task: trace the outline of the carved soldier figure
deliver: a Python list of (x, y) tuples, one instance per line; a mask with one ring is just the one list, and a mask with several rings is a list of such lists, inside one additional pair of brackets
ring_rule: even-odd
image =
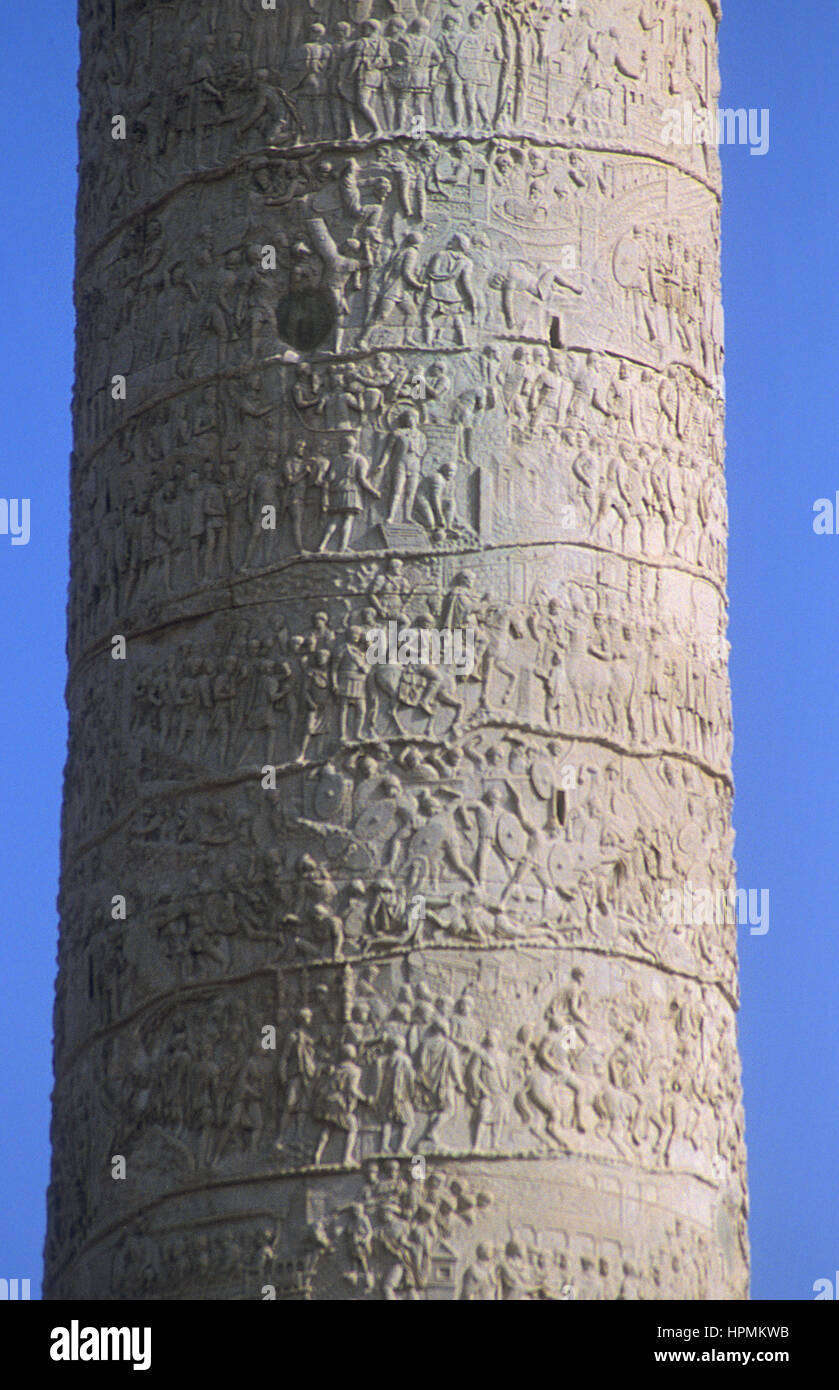
[(417, 1056), (418, 1081), (422, 1089), (424, 1107), (430, 1112), (422, 1137), (426, 1142), (440, 1146), (438, 1132), (442, 1125), (455, 1114), (458, 1096), (463, 1090), (463, 1079), (458, 1049), (450, 1038), (448, 1026), (441, 1018), (432, 1019)]
[(348, 629), (346, 639), (337, 649), (334, 660), (333, 673), (334, 691), (338, 698), (340, 707), (339, 721), (341, 739), (350, 739), (350, 714), (355, 711), (355, 737), (360, 737), (366, 719), (366, 682), (368, 667), (366, 652), (362, 645), (363, 633), (361, 628), (354, 626)]
[(416, 1081), (414, 1065), (410, 1055), (406, 1049), (404, 1037), (397, 1034), (386, 1039), (384, 1056), (379, 1059), (375, 1097), (372, 1103), (379, 1113), (382, 1124), (381, 1148), (385, 1153), (394, 1148), (399, 1153), (407, 1151), (407, 1145), (415, 1119), (415, 1097)]
[(298, 1015), (296, 1027), (289, 1032), (284, 1050), (280, 1059), (280, 1075), (285, 1091), (276, 1148), (285, 1148), (289, 1132), (293, 1127), (298, 1144), (302, 1138), (312, 1084), (317, 1072), (316, 1047), (314, 1039), (310, 1031), (313, 1017), (310, 1008), (302, 1008)]
[(474, 1261), (466, 1270), (463, 1276), (460, 1299), (467, 1301), (493, 1301), (497, 1296), (496, 1271), (490, 1246), (482, 1241), (476, 1248)]
[(346, 551), (349, 547), (354, 518), (363, 511), (363, 492), (376, 499), (381, 495), (369, 478), (370, 463), (358, 450), (358, 434), (348, 432), (342, 440), (338, 457), (331, 461), (326, 461), (327, 466), (319, 472), (315, 483), (323, 489), (322, 509), (330, 518), (319, 546), (320, 551), (326, 550), (332, 537), (340, 531), (338, 550)]
[[(479, 5), (468, 15), (466, 31), (455, 41), (456, 71), (460, 91), (453, 87), (454, 106), (462, 111), (467, 125), (473, 131), (490, 131), (493, 123), (493, 64), (501, 58), (500, 48), (490, 37), (485, 26), (485, 9)], [(460, 118), (456, 115), (456, 123), (460, 124)]]
[(321, 1081), (321, 1096), (315, 1103), (318, 1118), (324, 1123), (314, 1155), (315, 1166), (321, 1163), (332, 1130), (338, 1130), (346, 1135), (342, 1161), (345, 1166), (352, 1162), (358, 1130), (357, 1105), (366, 1099), (361, 1087), (361, 1070), (356, 1061), (356, 1048), (350, 1044), (341, 1049), (339, 1061)]
[(396, 314), (401, 315), (403, 328), (418, 320), (420, 297), (426, 289), (425, 281), (420, 277), (418, 248), (423, 240), (417, 232), (407, 232), (401, 245), (381, 267), (378, 279), (379, 291), (358, 346), (365, 346), (371, 329), (378, 323), (384, 324)]
[(391, 480), (391, 494), (388, 521), (393, 522), (400, 520), (410, 522), (421, 475), (422, 461), (427, 448), (427, 440), (418, 423), (418, 412), (406, 409), (397, 419), (389, 452), (386, 456), (383, 466), (389, 473)]
[(497, 1030), (487, 1029), (480, 1045), (473, 1053), (467, 1066), (464, 1080), (467, 1099), (473, 1107), (471, 1122), (472, 1149), (479, 1150), (484, 1142), (493, 1150), (499, 1138), (499, 1131), (504, 1119), (505, 1098), (509, 1085), (506, 1054), (500, 1048)]
[(349, 113), (350, 135), (358, 139), (359, 133), (356, 113), (361, 116), (376, 136), (381, 130), (379, 115), (374, 104), (381, 94), (390, 59), (389, 47), (379, 21), (372, 19), (361, 25), (361, 36), (356, 40), (353, 58), (354, 101)]
[(282, 506), (289, 519), (293, 541), (298, 552), (304, 551), (303, 523), (307, 489), (310, 479), (325, 469), (326, 465), (323, 460), (307, 460), (307, 445), (305, 440), (299, 440), (290, 454), (285, 452), (281, 455), (280, 472), (282, 484)]
[(466, 314), (473, 323), (477, 313), (477, 303), (473, 281), (474, 266), (470, 254), (471, 248), (469, 238), (460, 233), (451, 238), (446, 248), (433, 256), (425, 271), (426, 287), (422, 310), (422, 317), (425, 340), (428, 345), (434, 342), (439, 328), (451, 321), (456, 340), (461, 346), (466, 344)]
[(391, 45), (393, 63), (390, 78), (396, 97), (395, 121), (397, 130), (411, 129), (415, 123), (420, 131), (424, 129), (427, 102), (436, 78), (440, 57), (436, 44), (429, 34), (430, 24), (424, 16), (419, 16), (407, 27), (407, 32)]

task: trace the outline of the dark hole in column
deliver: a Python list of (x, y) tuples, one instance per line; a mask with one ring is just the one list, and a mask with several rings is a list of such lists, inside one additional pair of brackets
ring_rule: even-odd
[(294, 348), (305, 351), (312, 350), (325, 342), (333, 331), (335, 323), (335, 312), (333, 300), (323, 290), (313, 289), (302, 293), (292, 293), (283, 298), (277, 306), (276, 316), (280, 337)]

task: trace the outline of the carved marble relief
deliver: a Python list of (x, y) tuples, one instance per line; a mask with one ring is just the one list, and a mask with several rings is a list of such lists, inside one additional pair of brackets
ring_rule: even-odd
[(464, 1300), (743, 1298), (748, 1264), (734, 920), (671, 922), (663, 904), (692, 882), (723, 898), (733, 888), (726, 573), (719, 169), (716, 146), (662, 146), (662, 113), (681, 102), (706, 112), (717, 104), (715, 2), (483, 0), (292, 0), (165, 4), (83, 0), (68, 701), (69, 705), (47, 1289), (48, 1297)]

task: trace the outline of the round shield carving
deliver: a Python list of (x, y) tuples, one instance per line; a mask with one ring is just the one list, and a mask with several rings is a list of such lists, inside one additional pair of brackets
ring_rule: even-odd
[(553, 792), (555, 787), (555, 778), (553, 765), (546, 759), (539, 759), (532, 764), (530, 772), (531, 781), (535, 792), (540, 799), (547, 800)]
[(315, 792), (314, 803), (315, 813), (319, 819), (329, 820), (337, 813), (343, 800), (344, 792), (344, 783), (342, 777), (336, 773), (326, 773), (320, 778)]
[(445, 832), (445, 825), (440, 819), (432, 818), (427, 824), (419, 829), (412, 838), (410, 849), (411, 856), (429, 857), (437, 852), (444, 838)]
[(396, 822), (395, 809), (393, 803), (388, 801), (382, 801), (367, 807), (360, 817), (354, 829), (357, 836), (361, 839), (380, 839), (388, 837), (396, 830)]
[(527, 837), (523, 827), (516, 817), (505, 811), (499, 818), (496, 834), (497, 844), (503, 856), (508, 859), (515, 860), (523, 856), (527, 847)]
[(553, 884), (558, 885), (562, 882), (563, 874), (569, 866), (568, 861), (569, 857), (565, 844), (555, 843), (549, 850), (547, 865), (548, 876)]

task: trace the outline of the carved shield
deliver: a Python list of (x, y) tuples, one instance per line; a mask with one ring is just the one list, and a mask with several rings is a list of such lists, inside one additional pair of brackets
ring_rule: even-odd
[(567, 867), (566, 859), (570, 859), (570, 855), (567, 851), (567, 847), (561, 843), (555, 843), (550, 849), (547, 862), (547, 871), (552, 883), (557, 886), (563, 883), (563, 874)]
[(400, 703), (408, 706), (415, 707), (419, 705), (425, 694), (427, 683), (427, 675), (422, 670), (409, 666), (404, 669), (399, 682), (398, 695)]
[(628, 234), (619, 240), (613, 252), (613, 273), (618, 284), (627, 289), (642, 287), (645, 271), (644, 252), (638, 241)]
[(360, 839), (381, 839), (386, 838), (396, 830), (396, 821), (394, 803), (389, 801), (376, 802), (367, 808), (359, 818), (354, 830)]
[(555, 786), (555, 778), (553, 766), (547, 759), (540, 759), (531, 764), (530, 775), (533, 788), (539, 798), (546, 801), (553, 793)]
[(519, 860), (524, 854), (527, 847), (527, 836), (521, 824), (515, 816), (508, 812), (504, 812), (499, 818), (496, 833), (498, 847), (505, 858), (512, 860)]
[(332, 820), (339, 811), (344, 797), (344, 785), (343, 778), (337, 773), (327, 773), (322, 776), (318, 782), (314, 800), (314, 811), (319, 820)]
[(411, 842), (410, 851), (410, 857), (432, 857), (437, 851), (444, 838), (445, 832), (445, 825), (443, 821), (437, 818), (432, 818), (427, 824), (417, 831)]

